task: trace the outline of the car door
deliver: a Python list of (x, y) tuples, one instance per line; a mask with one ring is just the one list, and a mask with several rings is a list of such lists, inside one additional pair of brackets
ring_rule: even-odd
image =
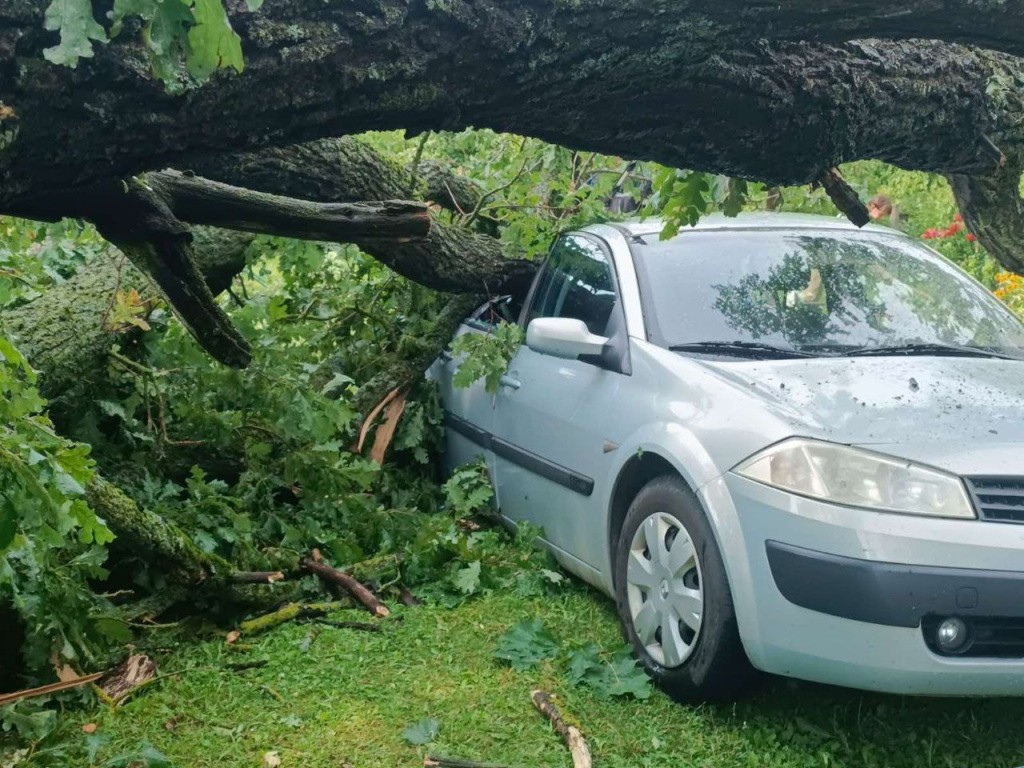
[(536, 352), (524, 344), (514, 356), (496, 398), (492, 442), (501, 512), (513, 521), (526, 520), (544, 528), (547, 541), (569, 558), (560, 558), (568, 568), (591, 580), (602, 561), (600, 549), (606, 545), (602, 524), (613, 460), (608, 447), (625, 436), (610, 433), (621, 428), (622, 419), (606, 419), (610, 408), (621, 407), (616, 396), (628, 372), (628, 340), (612, 262), (606, 245), (596, 237), (574, 232), (557, 241), (536, 280), (524, 311), (523, 326), (538, 317), (565, 317), (583, 320), (592, 334), (613, 337), (621, 350), (620, 363), (609, 365), (607, 359), (562, 359)]
[[(432, 367), (430, 375), (438, 384), (445, 413), (446, 436), (445, 469), (449, 473), (460, 465), (472, 462), (482, 457), (486, 462), (493, 482), (495, 478), (494, 456), (490, 448), (490, 436), (493, 424), (495, 399), (486, 390), (482, 378), (467, 388), (455, 387), (454, 378), (462, 360), (445, 350)], [(480, 307), (460, 325), (455, 338), (465, 334), (488, 334), (504, 316), (509, 297), (500, 297)]]

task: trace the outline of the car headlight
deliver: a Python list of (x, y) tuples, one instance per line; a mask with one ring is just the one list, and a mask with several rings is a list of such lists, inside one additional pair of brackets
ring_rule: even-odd
[(955, 518), (975, 518), (976, 514), (961, 480), (956, 476), (904, 460), (848, 446), (800, 438), (792, 438), (770, 447), (740, 464), (734, 471), (743, 477), (793, 493), (838, 504), (896, 513)]

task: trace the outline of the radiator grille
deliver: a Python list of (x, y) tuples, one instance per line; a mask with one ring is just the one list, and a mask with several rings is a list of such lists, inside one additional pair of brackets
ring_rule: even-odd
[(972, 494), (980, 517), (985, 521), (1024, 524), (1024, 477), (966, 477), (968, 487)]

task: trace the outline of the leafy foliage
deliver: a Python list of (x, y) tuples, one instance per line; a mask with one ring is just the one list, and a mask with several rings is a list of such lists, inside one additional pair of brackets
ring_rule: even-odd
[(38, 743), (50, 736), (56, 729), (58, 720), (56, 712), (50, 709), (44, 709), (41, 700), (23, 700), (0, 708), (0, 730), (6, 732), (15, 731), (26, 743)]
[(646, 699), (650, 697), (652, 690), (651, 680), (627, 647), (612, 654), (610, 659), (604, 658), (600, 646), (592, 644), (572, 652), (568, 660), (568, 676), (571, 684), (588, 686), (600, 697), (632, 696), (638, 699)]
[(420, 746), (428, 744), (434, 741), (440, 732), (440, 722), (432, 718), (426, 718), (408, 726), (403, 732), (403, 738), (410, 744), (416, 746)]
[(446, 482), (443, 488), (445, 493), (448, 508), (456, 517), (466, 518), (484, 511), (493, 498), (493, 490), (489, 479), (487, 467), (483, 461), (459, 467)]
[[(244, 67), (240, 39), (231, 27), (221, 0), (115, 0), (110, 14), (110, 38), (120, 35), (128, 18), (137, 17), (143, 22), (143, 40), (155, 75), (173, 92), (206, 82), (216, 69), (230, 67), (240, 73)], [(45, 58), (56, 64), (76, 68), (80, 59), (94, 56), (93, 43), (107, 43), (108, 33), (94, 18), (91, 0), (52, 0), (45, 17), (46, 30), (60, 32), (60, 43), (44, 51)], [(249, 0), (249, 10), (256, 10), (262, 4), (256, 0)]]
[(456, 339), (452, 345), (452, 354), (464, 356), (454, 377), (455, 386), (466, 389), (479, 380), (484, 379), (486, 391), (493, 394), (498, 391), (501, 377), (506, 371), (511, 360), (525, 339), (525, 333), (519, 325), (502, 322), (489, 334), (467, 333)]
[(90, 660), (105, 643), (111, 626), (101, 619), (108, 613), (105, 604), (88, 589), (87, 580), (104, 578), (105, 546), (113, 537), (84, 501), (84, 488), (91, 478), (94, 469), (86, 448), (58, 437), (42, 411), (45, 404), (34, 387), (34, 373), (10, 341), (0, 336), (0, 603), (9, 603), (18, 611), (30, 633), (25, 652), (29, 666), (39, 670), (49, 663), (51, 656), (67, 661)]
[(94, 20), (91, 0), (52, 0), (45, 13), (45, 28), (49, 31), (60, 31), (60, 44), (44, 50), (44, 57), (53, 63), (75, 68), (80, 58), (91, 58), (93, 54), (92, 41), (107, 42), (106, 31)]
[(19, 306), (35, 299), (51, 287), (65, 282), (82, 266), (109, 248), (94, 228), (71, 221), (50, 224), (0, 217), (0, 312)]
[(531, 620), (525, 620), (515, 625), (498, 639), (495, 657), (506, 661), (514, 669), (524, 672), (542, 661), (555, 658), (559, 649), (559, 641), (545, 629), (541, 620), (536, 618)]
[(519, 622), (499, 637), (494, 655), (518, 671), (526, 671), (545, 661), (558, 661), (572, 686), (587, 686), (600, 698), (622, 697), (649, 698), (652, 692), (651, 680), (626, 646), (611, 654), (606, 653), (597, 644), (589, 644), (563, 655), (559, 640), (545, 628), (540, 617)]

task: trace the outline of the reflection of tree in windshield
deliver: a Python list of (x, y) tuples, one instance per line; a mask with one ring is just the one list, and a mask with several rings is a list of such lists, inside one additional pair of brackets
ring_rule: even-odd
[(865, 269), (875, 258), (850, 253), (851, 249), (871, 251), (865, 247), (827, 238), (798, 237), (800, 249), (788, 253), (765, 274), (748, 274), (732, 285), (719, 284), (712, 286), (718, 293), (714, 306), (727, 320), (730, 327), (755, 339), (779, 334), (792, 345), (806, 346), (842, 344), (846, 326), (865, 324), (884, 333), (885, 305), (879, 301), (876, 286), (883, 270)]
[(800, 236), (788, 238), (785, 255), (771, 259), (767, 271), (744, 274), (737, 281), (712, 285), (717, 294), (714, 304), (730, 328), (754, 339), (776, 336), (795, 346), (817, 346), (856, 347), (925, 342), (992, 347), (999, 346), (1007, 330), (1006, 318), (996, 317), (981, 291), (972, 291), (937, 266), (907, 251), (905, 245), (837, 238)]

